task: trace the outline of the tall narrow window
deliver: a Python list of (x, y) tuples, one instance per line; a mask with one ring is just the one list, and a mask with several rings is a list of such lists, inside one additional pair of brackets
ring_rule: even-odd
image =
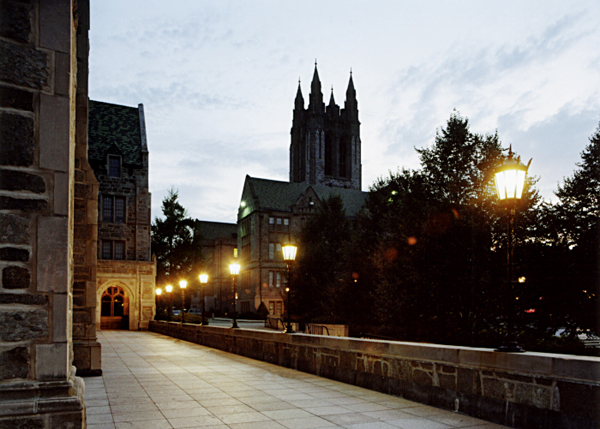
[(276, 230), (278, 231), (282, 231), (282, 218), (278, 218), (280, 217), (276, 218)]
[(115, 197), (115, 222), (120, 223), (124, 223), (125, 221), (125, 197)]
[(274, 287), (274, 273), (273, 271), (269, 271), (269, 287), (272, 288)]
[(289, 220), (288, 218), (284, 218), (283, 221), (283, 226), (284, 232), (289, 232)]
[(279, 288), (281, 287), (281, 283), (282, 277), (280, 272), (277, 272), (276, 275), (276, 287)]
[(275, 218), (273, 217), (269, 217), (269, 231), (273, 231), (274, 230), (275, 222)]
[(102, 243), (102, 247), (101, 254), (102, 259), (112, 259), (112, 241), (107, 240), (103, 240)]
[(112, 177), (121, 177), (121, 158), (118, 156), (110, 156), (109, 154), (108, 160), (108, 164), (109, 176)]
[(111, 196), (103, 196), (102, 203), (102, 220), (108, 222), (112, 222), (113, 220), (113, 197)]
[(277, 259), (282, 259), (283, 255), (281, 249), (281, 245), (280, 243), (276, 243), (276, 250), (275, 256), (276, 254)]
[(269, 259), (273, 260), (274, 258), (275, 260), (275, 243), (269, 243)]
[(114, 259), (119, 260), (124, 260), (125, 258), (125, 243), (121, 241), (118, 241), (114, 242)]

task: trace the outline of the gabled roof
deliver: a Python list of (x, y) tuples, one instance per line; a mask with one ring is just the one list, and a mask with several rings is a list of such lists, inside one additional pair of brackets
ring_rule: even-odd
[(111, 154), (121, 155), (123, 164), (142, 165), (142, 155), (143, 147), (140, 123), (140, 112), (138, 107), (131, 107), (90, 100), (89, 105), (88, 134), (88, 159), (92, 162), (106, 162), (106, 155)]
[(291, 211), (292, 207), (305, 192), (310, 188), (314, 190), (320, 200), (324, 200), (334, 195), (339, 195), (342, 199), (347, 216), (352, 217), (356, 216), (364, 205), (366, 197), (368, 193), (357, 190), (334, 187), (330, 187), (322, 185), (310, 185), (304, 182), (300, 183), (294, 183), (264, 179), (254, 178), (247, 175), (244, 186), (238, 219), (243, 218), (255, 211)]
[(203, 221), (199, 221), (200, 225), (200, 233), (203, 239), (206, 240), (224, 239), (225, 238), (229, 239), (234, 238), (237, 233), (237, 224), (216, 222)]

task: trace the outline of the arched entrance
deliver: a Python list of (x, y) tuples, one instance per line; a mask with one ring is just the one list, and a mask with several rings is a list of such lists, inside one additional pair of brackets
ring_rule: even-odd
[(129, 299), (122, 288), (118, 286), (111, 286), (104, 291), (101, 297), (101, 329), (129, 329)]

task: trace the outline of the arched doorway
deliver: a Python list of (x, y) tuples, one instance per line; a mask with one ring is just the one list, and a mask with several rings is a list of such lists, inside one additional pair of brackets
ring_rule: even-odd
[(129, 329), (129, 299), (122, 288), (117, 286), (113, 286), (107, 288), (103, 293), (101, 297), (101, 329)]

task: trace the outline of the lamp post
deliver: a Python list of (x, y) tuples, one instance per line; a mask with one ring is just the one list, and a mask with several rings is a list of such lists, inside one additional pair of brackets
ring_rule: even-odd
[(173, 286), (169, 284), (165, 286), (165, 289), (167, 293), (169, 298), (168, 309), (167, 314), (168, 312), (168, 320), (171, 321), (172, 305), (172, 298), (171, 293), (173, 289)]
[(204, 325), (205, 323), (205, 285), (207, 284), (208, 280), (208, 275), (206, 274), (200, 274), (199, 276), (199, 280), (201, 284), (202, 294), (202, 319), (201, 324)]
[(185, 294), (185, 290), (187, 286), (187, 281), (185, 280), (181, 280), (179, 283), (181, 290), (182, 302), (181, 321), (182, 325), (184, 322), (184, 314), (185, 316), (184, 308)]
[(522, 352), (526, 351), (518, 345), (514, 333), (513, 323), (515, 322), (514, 317), (516, 313), (515, 304), (513, 298), (514, 294), (513, 263), (513, 245), (515, 206), (522, 197), (527, 172), (531, 159), (527, 166), (513, 158), (512, 146), (509, 149), (508, 159), (499, 167), (494, 171), (497, 192), (500, 202), (505, 204), (508, 216), (507, 229), (507, 280), (510, 290), (509, 300), (510, 304), (508, 310), (509, 314), (507, 328), (507, 337), (504, 343), (495, 351), (502, 352)]
[(288, 334), (294, 333), (290, 320), (290, 298), (291, 292), (290, 288), (291, 284), (291, 267), (296, 257), (297, 250), (297, 246), (291, 244), (287, 244), (282, 247), (283, 258), (287, 266), (288, 278), (288, 287), (286, 288), (287, 296), (287, 304), (286, 308), (287, 320), (287, 324), (283, 332)]
[(239, 274), (240, 270), (240, 265), (236, 263), (232, 263), (234, 264), (230, 264), (230, 272), (232, 276), (233, 280), (233, 317), (232, 328), (238, 328), (237, 319), (236, 299), (237, 297), (237, 278)]
[(160, 305), (160, 297), (162, 293), (162, 289), (161, 288), (157, 288), (155, 292), (156, 297), (157, 315), (158, 313), (159, 315), (161, 306)]

